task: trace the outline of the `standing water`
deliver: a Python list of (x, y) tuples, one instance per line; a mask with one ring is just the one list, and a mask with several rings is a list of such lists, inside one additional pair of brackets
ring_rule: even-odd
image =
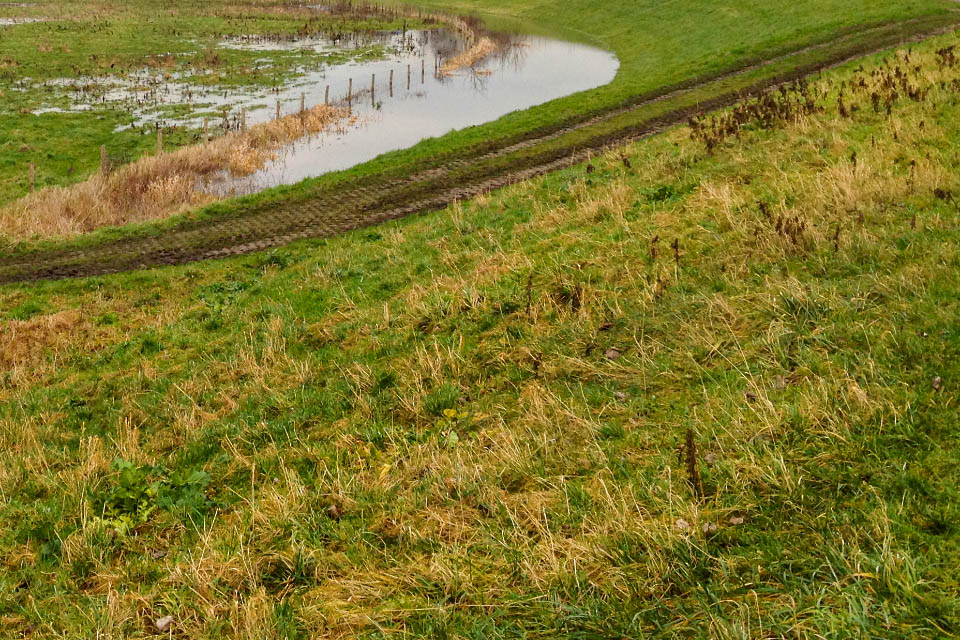
[[(323, 104), (330, 86), (330, 102), (350, 106), (354, 118), (351, 125), (332, 132), (303, 139), (282, 150), (276, 159), (249, 176), (235, 177), (225, 173), (205, 184), (203, 190), (221, 195), (242, 195), (351, 167), (387, 152), (410, 147), (426, 138), (439, 136), (451, 131), (490, 122), (506, 114), (607, 84), (614, 79), (620, 63), (613, 54), (593, 47), (541, 37), (498, 37), (498, 50), (471, 66), (444, 73), (435, 70), (466, 47), (464, 43), (444, 29), (396, 34), (387, 59), (371, 62), (349, 63), (306, 74), (300, 83), (280, 90), (277, 96), (284, 114), (299, 111), (301, 94), (306, 94), (306, 106)], [(272, 105), (250, 114), (250, 122), (264, 121), (276, 115)], [(348, 96), (352, 80), (353, 94)], [(248, 46), (271, 46), (261, 43)], [(389, 83), (393, 71), (392, 91)]]
[[(218, 46), (263, 53), (254, 65), (269, 73), (273, 52), (301, 52), (317, 62), (312, 66), (298, 68), (296, 80), (275, 88), (259, 86), (223, 86), (210, 78), (214, 71), (197, 67), (168, 72), (150, 66), (116, 75), (46, 79), (36, 83), (29, 78), (18, 79), (13, 91), (40, 91), (48, 100), (33, 108), (35, 114), (80, 112), (103, 108), (128, 113), (129, 119), (117, 128), (139, 130), (142, 134), (176, 127), (196, 130), (205, 126), (205, 117), (223, 132), (258, 123), (326, 103), (349, 109), (350, 117), (324, 132), (283, 147), (270, 162), (250, 175), (238, 176), (225, 171), (203, 180), (196, 188), (218, 196), (243, 195), (352, 167), (387, 152), (411, 147), (423, 139), (440, 136), (454, 130), (487, 123), (504, 115), (612, 82), (620, 63), (613, 54), (593, 47), (543, 37), (477, 33), (469, 38), (447, 28), (390, 32), (363, 32), (329, 36), (289, 37), (233, 37), (220, 42)], [(474, 53), (458, 64), (449, 64), (465, 53)]]

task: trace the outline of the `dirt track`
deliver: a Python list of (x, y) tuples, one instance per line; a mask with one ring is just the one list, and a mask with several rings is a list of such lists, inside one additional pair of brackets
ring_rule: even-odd
[[(42, 250), (0, 257), (0, 283), (97, 275), (239, 255), (285, 245), (301, 239), (329, 236), (412, 214), (444, 207), (449, 203), (553, 171), (579, 162), (609, 147), (645, 137), (687, 120), (691, 115), (733, 104), (748, 94), (760, 92), (830, 66), (902, 43), (919, 40), (957, 27), (920, 20), (893, 25), (880, 25), (855, 33), (864, 43), (850, 36), (764, 61), (748, 64), (730, 72), (689, 82), (657, 93), (637, 97), (613, 108), (515, 138), (495, 141), (484, 146), (455, 151), (412, 169), (394, 168), (365, 178), (362, 185), (320, 187), (308, 200), (267, 205), (218, 218), (189, 221), (154, 235), (124, 238), (81, 248)], [(629, 118), (658, 103), (682, 102), (685, 95), (769, 67), (772, 72), (762, 80), (737, 90), (719, 90), (709, 101), (669, 109), (657, 116)], [(775, 74), (775, 64), (821, 49), (828, 54), (815, 63), (798, 65), (788, 73)], [(565, 143), (564, 137), (577, 138)]]

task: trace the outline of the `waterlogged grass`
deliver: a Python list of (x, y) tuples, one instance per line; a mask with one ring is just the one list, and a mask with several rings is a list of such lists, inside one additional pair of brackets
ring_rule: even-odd
[[(271, 207), (286, 207), (344, 190), (349, 197), (357, 184), (377, 186), (408, 178), (412, 174), (425, 174), (434, 169), (447, 167), (456, 160), (468, 160), (446, 177), (422, 183), (420, 190), (426, 192), (457, 184), (469, 184), (480, 176), (496, 175), (568, 155), (574, 150), (607, 144), (646, 129), (652, 122), (679, 111), (701, 109), (719, 96), (733, 98), (744, 91), (749, 92), (773, 78), (794, 77), (842, 59), (879, 49), (915, 35), (917, 26), (905, 27), (898, 25), (845, 36), (832, 46), (803, 49), (766, 64), (709, 80), (693, 88), (608, 115), (592, 125), (577, 127), (531, 144), (531, 136), (558, 130), (563, 124), (548, 124), (534, 132), (513, 129), (506, 138), (483, 140), (470, 139), (470, 144), (451, 145), (449, 136), (422, 142), (411, 149), (385, 154), (375, 160), (341, 172), (336, 172), (290, 186), (271, 189), (255, 195), (221, 202), (158, 222), (132, 223), (122, 227), (107, 227), (66, 240), (62, 238), (34, 238), (24, 241), (9, 240), (9, 250), (23, 255), (52, 248), (58, 250), (96, 246), (114, 240), (133, 237), (162, 239), (167, 230), (186, 224), (215, 222), (223, 216), (270, 216)], [(524, 140), (526, 144), (488, 158), (476, 158), (484, 153)], [(942, 18), (921, 24), (923, 30), (936, 29)], [(463, 136), (471, 136), (484, 128), (464, 130)], [(201, 236), (195, 240), (201, 248), (210, 238)]]
[[(383, 55), (382, 47), (375, 45), (320, 54), (301, 50), (260, 51), (221, 46), (225, 38), (262, 36), (277, 38), (346, 35), (362, 31), (422, 27), (422, 21), (380, 13), (365, 14), (347, 9), (330, 14), (281, 2), (239, 3), (223, 0), (199, 3), (182, 0), (160, 6), (142, 1), (89, 3), (58, 0), (24, 7), (0, 6), (0, 16), (30, 16), (44, 21), (0, 27), (0, 205), (18, 198), (29, 190), (28, 163), (37, 165), (36, 187), (73, 184), (99, 169), (100, 145), (106, 145), (114, 163), (130, 162), (157, 148), (153, 127), (136, 126), (128, 104), (99, 103), (95, 95), (78, 97), (92, 109), (81, 113), (42, 112), (49, 108), (69, 109), (78, 98), (75, 89), (90, 86), (89, 78), (112, 77), (118, 86), (132, 74), (149, 68), (153, 75), (169, 80), (184, 77), (190, 85), (232, 92), (244, 88), (268, 89), (288, 84), (306, 70)], [(165, 125), (165, 147), (172, 148), (197, 142), (198, 130)], [(187, 108), (196, 117), (209, 116), (215, 126), (223, 118), (219, 108), (201, 103)], [(47, 85), (50, 80), (65, 80), (73, 86)]]
[(683, 127), (576, 167), (426, 216), (235, 260), (84, 280), (3, 287), (0, 297), (0, 616), (5, 630), (28, 637), (141, 637), (164, 631), (188, 638), (427, 637), (948, 637), (960, 633), (958, 438), (960, 243), (956, 143), (960, 135), (960, 74), (952, 36), (851, 66), (770, 102)]

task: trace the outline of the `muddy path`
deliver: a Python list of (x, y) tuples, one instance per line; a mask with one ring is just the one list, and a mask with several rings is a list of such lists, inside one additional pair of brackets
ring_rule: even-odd
[[(942, 17), (879, 25), (853, 32), (830, 42), (804, 48), (763, 61), (751, 61), (734, 70), (695, 80), (631, 99), (600, 112), (587, 113), (562, 123), (442, 154), (413, 166), (395, 166), (352, 182), (336, 179), (318, 188), (305, 199), (257, 206), (219, 217), (185, 221), (172, 228), (76, 248), (45, 249), (0, 256), (0, 284), (99, 275), (241, 255), (285, 245), (303, 239), (327, 237), (417, 213), (443, 208), (455, 200), (467, 198), (575, 164), (612, 147), (653, 135), (701, 113), (728, 106), (744, 98), (868, 54), (936, 35), (957, 28), (957, 22)], [(730, 81), (769, 69), (762, 79), (743, 84)], [(778, 74), (775, 66), (793, 59), (799, 63)], [(803, 57), (819, 51), (823, 55), (805, 63)], [(713, 97), (702, 100), (704, 90)]]

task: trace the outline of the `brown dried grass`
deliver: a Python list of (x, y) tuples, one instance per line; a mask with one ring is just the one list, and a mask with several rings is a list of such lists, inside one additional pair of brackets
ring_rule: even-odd
[(306, 111), (254, 126), (246, 131), (232, 133), (205, 144), (192, 145), (172, 152), (146, 157), (109, 173), (98, 173), (81, 183), (65, 187), (50, 187), (24, 197), (0, 210), (0, 233), (16, 239), (38, 236), (67, 236), (91, 231), (101, 227), (153, 220), (166, 217), (219, 199), (199, 190), (203, 180), (224, 171), (234, 176), (250, 175), (267, 164), (281, 147), (305, 136), (342, 127), (348, 113), (339, 107), (320, 105)]
[(79, 336), (88, 332), (89, 328), (78, 310), (67, 310), (55, 314), (36, 317), (28, 320), (14, 320), (0, 326), (0, 368), (6, 371), (13, 371), (20, 367), (32, 366), (48, 350), (58, 353), (75, 347)]

